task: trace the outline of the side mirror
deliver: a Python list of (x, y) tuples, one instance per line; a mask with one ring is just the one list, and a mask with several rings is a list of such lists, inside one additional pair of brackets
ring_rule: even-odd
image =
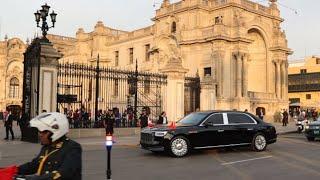
[(210, 122), (206, 121), (204, 124), (205, 127), (213, 126), (214, 125)]

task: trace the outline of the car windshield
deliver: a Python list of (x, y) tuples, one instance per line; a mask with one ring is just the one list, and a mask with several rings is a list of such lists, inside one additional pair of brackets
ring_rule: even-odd
[(208, 114), (209, 113), (192, 113), (188, 115), (183, 118), (179, 121), (178, 122), (179, 124), (188, 125), (196, 125), (200, 123)]

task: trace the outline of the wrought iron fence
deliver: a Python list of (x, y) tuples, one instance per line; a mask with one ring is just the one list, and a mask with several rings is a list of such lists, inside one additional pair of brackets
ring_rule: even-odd
[[(136, 126), (136, 121), (142, 109), (146, 109), (147, 112), (151, 120), (155, 121), (163, 109), (163, 105), (165, 101), (166, 93), (165, 89), (167, 82), (167, 78), (165, 75), (161, 74), (145, 72), (138, 72), (137, 67), (135, 71), (122, 70), (105, 67), (94, 66), (79, 64), (59, 64), (58, 79), (58, 98), (57, 109), (61, 112), (67, 113), (69, 117), (73, 117), (72, 113), (76, 111), (80, 112), (79, 114), (87, 113), (88, 118), (75, 127), (94, 127), (92, 123), (98, 120), (100, 114), (109, 109), (112, 109), (116, 116), (116, 126)], [(127, 114), (134, 114), (134, 122), (128, 122), (129, 115), (122, 117), (122, 115), (127, 110)]]

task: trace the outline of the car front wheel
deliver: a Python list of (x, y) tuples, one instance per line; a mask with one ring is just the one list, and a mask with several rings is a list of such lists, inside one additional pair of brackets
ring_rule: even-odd
[(252, 141), (252, 149), (255, 151), (264, 151), (266, 149), (267, 145), (266, 139), (264, 135), (261, 133), (259, 133), (255, 135)]
[(182, 157), (188, 154), (189, 150), (189, 143), (188, 139), (182, 136), (178, 136), (174, 138), (173, 138), (170, 143), (170, 151), (171, 155), (175, 156), (176, 157)]

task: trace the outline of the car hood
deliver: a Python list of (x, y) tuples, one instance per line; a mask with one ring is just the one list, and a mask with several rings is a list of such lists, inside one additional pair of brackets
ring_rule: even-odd
[(164, 125), (157, 125), (153, 127), (149, 128), (149, 130), (154, 131), (165, 131), (175, 129), (179, 129), (187, 127), (193, 126), (195, 125), (189, 124), (183, 124), (177, 123), (173, 125), (172, 124)]
[(309, 125), (320, 125), (320, 121), (313, 121), (315, 122), (310, 122)]

